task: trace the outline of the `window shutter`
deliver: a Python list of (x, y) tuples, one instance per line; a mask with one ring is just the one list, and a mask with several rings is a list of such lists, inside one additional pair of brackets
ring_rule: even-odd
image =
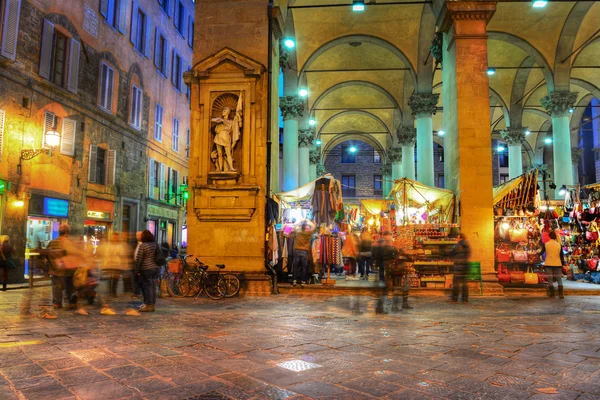
[(173, 1), (174, 5), (174, 13), (173, 22), (176, 28), (179, 29), (178, 22), (179, 24), (179, 0), (175, 0)]
[(70, 40), (70, 54), (69, 59), (68, 80), (67, 89), (73, 93), (77, 94), (78, 84), (78, 78), (80, 55), (80, 42), (72, 38)]
[(51, 147), (45, 142), (46, 134), (46, 133), (54, 128), (56, 124), (56, 118), (54, 113), (45, 110), (44, 115), (44, 124), (42, 136), (42, 147), (47, 148)]
[(134, 47), (137, 47), (137, 43), (138, 17), (137, 19), (139, 6), (137, 0), (133, 0), (131, 23), (130, 41), (133, 43)]
[(171, 194), (173, 194), (172, 189), (172, 169), (168, 166), (166, 173), (167, 171), (166, 178), (167, 178), (166, 183), (166, 191), (167, 195), (165, 199), (166, 201), (171, 202), (172, 199)]
[(108, 18), (108, 14), (109, 0), (101, 0), (100, 3), (100, 13), (103, 17)]
[(115, 21), (115, 4), (116, 0), (109, 0), (108, 5), (107, 19), (107, 23), (112, 26), (116, 25), (118, 21)]
[(0, 161), (2, 161), (3, 141), (5, 122), (5, 111), (0, 109)]
[(159, 58), (161, 56), (160, 53), (160, 31), (158, 27), (158, 25), (155, 29), (155, 36), (154, 57), (154, 64), (158, 69), (160, 61)]
[(4, 14), (1, 49), (1, 55), (14, 61), (16, 57), (16, 50), (18, 38), (19, 24), (21, 0), (6, 0)]
[[(175, 192), (176, 195), (181, 193), (178, 193), (179, 188), (178, 179), (178, 173), (176, 170), (172, 170), (172, 177), (173, 175), (172, 181), (173, 179), (172, 187), (174, 188)], [(178, 196), (175, 196), (175, 204), (178, 205), (180, 201)]]
[(88, 181), (92, 183), (96, 183), (97, 169), (97, 146), (95, 145), (90, 145), (89, 160), (89, 174)]
[(184, 64), (183, 59), (180, 59), (180, 68), (178, 80), (179, 80), (179, 90), (182, 92), (185, 86), (185, 84), (183, 78), (184, 68)]
[(188, 44), (190, 48), (193, 48), (193, 44), (194, 26), (194, 20), (192, 16), (192, 15), (189, 16), (188, 27), (188, 34), (187, 38)]
[(160, 177), (159, 184), (159, 200), (164, 200), (165, 188), (165, 165), (161, 163), (160, 164), (160, 172), (159, 179)]
[(105, 107), (106, 107), (106, 85), (108, 76), (108, 66), (102, 62), (101, 66), (100, 87), (100, 95), (99, 102), (100, 106)]
[(112, 112), (113, 90), (113, 86), (114, 72), (112, 68), (108, 67), (107, 68), (107, 79), (106, 100), (106, 109), (111, 112)]
[(154, 165), (155, 161), (151, 158), (149, 160), (148, 185), (148, 197), (150, 198), (154, 198), (154, 185), (155, 177), (154, 172), (155, 170)]
[(165, 37), (165, 44), (162, 57), (163, 55), (164, 74), (167, 79), (169, 78), (170, 68), (169, 58), (170, 54), (170, 48), (168, 40)]
[(76, 131), (77, 121), (70, 119), (63, 119), (62, 133), (60, 149), (60, 153), (63, 154), (73, 156), (74, 154), (75, 145)]
[(39, 75), (44, 78), (49, 79), (50, 75), (51, 61), (53, 38), (54, 26), (51, 22), (46, 19), (44, 19), (41, 48), (40, 65)]
[(151, 32), (152, 24), (150, 16), (146, 13), (145, 24), (146, 24), (145, 29), (145, 35), (146, 35), (145, 39), (144, 54), (146, 58), (150, 58), (152, 53), (151, 54), (152, 45), (151, 47), (152, 41), (152, 37)]
[(176, 70), (176, 63), (175, 65), (176, 59), (176, 53), (175, 49), (172, 50), (171, 61), (171, 81), (174, 85), (175, 83), (175, 78), (177, 73)]
[(188, 32), (187, 31), (187, 25), (188, 19), (186, 14), (185, 7), (181, 10), (183, 11), (183, 15), (181, 16), (182, 26), (180, 27), (183, 38), (186, 39), (187, 37)]
[(126, 33), (126, 22), (127, 10), (128, 0), (120, 0), (120, 5), (118, 26), (119, 32), (125, 35)]
[(167, 2), (167, 7), (168, 15), (169, 17), (173, 17), (173, 11), (177, 1), (175, 0), (163, 0)]
[(110, 150), (107, 152), (106, 171), (106, 186), (115, 186), (116, 164), (116, 150)]

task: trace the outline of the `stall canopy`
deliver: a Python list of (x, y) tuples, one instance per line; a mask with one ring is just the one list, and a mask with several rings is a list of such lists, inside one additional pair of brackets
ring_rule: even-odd
[(501, 185), (494, 187), (493, 192), (493, 206), (505, 209), (509, 208), (514, 209), (535, 205), (537, 201), (538, 170), (533, 170), (509, 181)]
[(391, 201), (378, 199), (364, 199), (360, 200), (362, 208), (362, 210), (368, 214), (373, 215), (380, 215), (381, 211), (387, 212), (390, 208)]
[[(314, 193), (316, 180), (294, 190), (273, 195), (273, 198), (280, 203), (283, 208), (289, 208), (291, 203), (296, 203), (306, 201), (311, 199)], [(333, 175), (329, 174), (326, 174), (319, 178), (320, 179), (326, 178), (331, 180), (335, 179)]]
[(432, 216), (439, 213), (439, 222), (452, 222), (454, 211), (455, 198), (453, 192), (449, 190), (434, 187), (430, 187), (411, 179), (405, 178), (396, 180), (388, 198), (393, 198), (397, 206), (398, 211), (402, 213), (407, 209), (419, 210)]

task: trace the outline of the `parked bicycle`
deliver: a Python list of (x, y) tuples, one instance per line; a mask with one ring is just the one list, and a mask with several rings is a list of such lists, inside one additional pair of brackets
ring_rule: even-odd
[[(239, 279), (233, 274), (227, 273), (222, 275), (221, 272), (226, 266), (222, 264), (217, 264), (218, 272), (208, 272), (209, 266), (202, 263), (198, 258), (190, 255), (181, 258), (183, 265), (181, 273), (171, 273), (171, 282), (167, 286), (174, 293), (175, 297), (182, 297), (187, 296), (196, 298), (205, 293), (212, 299), (220, 299), (224, 297), (233, 297), (239, 292), (240, 286)], [(194, 257), (194, 265), (191, 265), (187, 260)]]

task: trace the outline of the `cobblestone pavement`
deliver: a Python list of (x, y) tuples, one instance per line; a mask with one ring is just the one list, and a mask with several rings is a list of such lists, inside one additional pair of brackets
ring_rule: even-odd
[[(476, 298), (468, 305), (448, 303), (441, 297), (412, 299), (414, 310), (375, 315), (376, 299), (368, 297), (280, 296), (213, 301), (206, 299), (158, 299), (157, 312), (135, 317), (124, 316), (128, 300), (120, 299), (115, 306), (120, 315), (103, 317), (95, 306), (90, 306), (88, 317), (61, 310), (57, 320), (19, 319), (19, 305), (26, 290), (0, 293), (0, 399), (364, 399), (372, 398), (395, 399), (600, 399), (600, 297), (569, 297), (563, 301), (538, 298), (508, 299)], [(34, 312), (48, 297), (48, 288), (34, 290)], [(386, 310), (390, 311), (391, 299), (386, 299)]]

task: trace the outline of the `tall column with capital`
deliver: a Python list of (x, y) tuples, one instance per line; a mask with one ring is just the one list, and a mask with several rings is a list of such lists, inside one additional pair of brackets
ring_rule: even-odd
[(559, 187), (563, 185), (574, 185), (574, 180), (571, 149), (570, 120), (569, 111), (573, 106), (577, 98), (577, 93), (571, 92), (553, 92), (541, 99), (541, 103), (551, 115), (552, 119), (553, 143), (554, 177), (555, 184)]
[(310, 182), (310, 149), (312, 148), (314, 141), (314, 133), (313, 129), (300, 129), (298, 137), (298, 169), (299, 173), (298, 178), (298, 186), (302, 186)]
[(445, 178), (448, 188), (455, 193), (457, 200), (457, 215), (461, 230), (469, 241), (472, 248), (477, 250), (473, 260), (480, 261), (484, 292), (489, 293), (501, 292), (502, 288), (498, 283), (495, 268), (492, 169), (492, 142), (489, 130), (490, 116), (489, 82), (487, 72), (487, 36), (486, 25), (496, 9), (496, 1), (449, 1), (445, 3), (439, 18), (440, 30), (443, 34), (442, 58), (444, 127), (446, 134), (444, 138), (445, 148)]
[(579, 182), (579, 163), (583, 154), (583, 149), (579, 148), (573, 148), (571, 149), (571, 153), (573, 168), (573, 175), (574, 185), (577, 185)]
[(298, 186), (298, 179), (299, 175), (298, 170), (298, 122), (304, 111), (304, 101), (298, 96), (286, 96), (280, 98), (280, 107), (284, 121), (283, 144), (283, 176), (282, 189), (284, 192), (296, 189)]
[(522, 149), (522, 141), (525, 140), (524, 128), (520, 127), (508, 127), (500, 132), (502, 138), (508, 147), (509, 173), (509, 179), (515, 178), (523, 174)]
[[(414, 180), (415, 176), (414, 148), (416, 139), (415, 128), (408, 126), (401, 126), (397, 132), (397, 138), (402, 150), (402, 173), (404, 177)], [(421, 181), (420, 176), (419, 174), (419, 181)]]
[(395, 147), (391, 147), (393, 148), (388, 149), (388, 160), (391, 164), (391, 177), (394, 182), (399, 179), (403, 178), (402, 163), (402, 152), (401, 148)]
[(433, 133), (432, 116), (436, 111), (439, 94), (423, 93), (415, 93), (410, 98), (409, 105), (416, 120), (417, 165), (417, 175), (420, 182), (428, 186), (435, 186), (434, 173), (434, 164)]
[(382, 195), (384, 199), (385, 199), (392, 189), (393, 185), (392, 178), (392, 165), (389, 161), (382, 164), (381, 170), (383, 183), (382, 188), (383, 186), (383, 193)]
[(320, 155), (320, 151), (314, 148), (310, 150), (309, 157), (310, 166), (309, 169), (309, 181), (313, 181), (317, 179), (318, 177), (317, 170), (317, 166), (319, 163), (321, 158)]

